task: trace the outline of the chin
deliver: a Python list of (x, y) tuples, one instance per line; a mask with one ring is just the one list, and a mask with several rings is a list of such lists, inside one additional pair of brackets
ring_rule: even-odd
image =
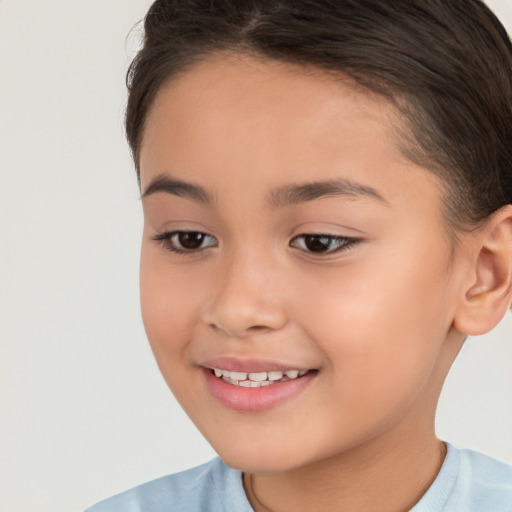
[(241, 471), (245, 473), (265, 474), (266, 473), (281, 473), (295, 469), (301, 465), (290, 464), (290, 460), (285, 460), (281, 457), (269, 459), (260, 456), (250, 457), (243, 457), (238, 453), (231, 453), (225, 454), (219, 453), (220, 457), (227, 466)]
[(248, 442), (239, 443), (228, 440), (227, 443), (218, 444), (212, 443), (213, 447), (219, 456), (227, 466), (248, 473), (277, 473), (289, 471), (305, 465), (308, 461), (303, 452), (298, 446), (288, 447), (281, 444), (277, 447), (275, 443), (256, 442), (252, 443)]

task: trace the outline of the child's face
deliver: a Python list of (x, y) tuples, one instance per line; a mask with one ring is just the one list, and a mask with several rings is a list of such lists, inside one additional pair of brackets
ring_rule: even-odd
[[(143, 199), (145, 222), (141, 264), (141, 294), (143, 317), (150, 343), (166, 381), (192, 420), (228, 464), (250, 471), (278, 471), (299, 467), (355, 448), (392, 446), (433, 433), (433, 418), (440, 387), (462, 341), (451, 324), (467, 266), (462, 250), (452, 249), (443, 229), (440, 191), (432, 174), (406, 160), (398, 149), (393, 124), (397, 120), (386, 102), (343, 82), (324, 77), (320, 71), (302, 70), (279, 64), (233, 57), (203, 62), (161, 91), (148, 120), (141, 151), (142, 192), (155, 185)], [(314, 370), (299, 379), (252, 388), (230, 384), (213, 375), (211, 367), (234, 371)], [(162, 234), (177, 231), (205, 233), (201, 235), (170, 235), (162, 242)], [(171, 252), (186, 245), (188, 253)], [(170, 182), (186, 182), (190, 187)]]

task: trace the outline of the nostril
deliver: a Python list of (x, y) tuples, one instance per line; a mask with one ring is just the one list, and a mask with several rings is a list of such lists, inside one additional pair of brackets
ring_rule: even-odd
[(215, 331), (234, 338), (241, 338), (248, 335), (260, 334), (282, 328), (286, 325), (288, 318), (284, 307), (281, 301), (267, 298), (258, 294), (246, 295), (225, 293), (217, 295), (214, 301), (207, 306), (203, 313), (203, 322)]
[(257, 325), (248, 327), (244, 329), (244, 333), (239, 332), (235, 329), (230, 329), (224, 326), (219, 325), (214, 323), (210, 323), (210, 327), (215, 331), (221, 333), (226, 336), (231, 337), (242, 337), (246, 334), (254, 333), (263, 333), (271, 329), (267, 326), (261, 325)]
[(248, 330), (255, 331), (264, 331), (269, 329), (269, 327), (261, 325), (262, 326), (257, 325), (249, 328)]

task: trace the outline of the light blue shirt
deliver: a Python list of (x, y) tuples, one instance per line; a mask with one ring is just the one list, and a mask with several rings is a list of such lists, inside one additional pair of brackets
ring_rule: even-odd
[[(227, 467), (218, 457), (210, 462), (183, 472), (163, 477), (132, 489), (101, 502), (85, 512), (253, 512), (244, 491), (241, 472)], [(470, 450), (460, 450), (447, 443), (448, 450), (444, 463), (435, 481), (420, 501), (410, 512), (512, 512), (512, 466)]]

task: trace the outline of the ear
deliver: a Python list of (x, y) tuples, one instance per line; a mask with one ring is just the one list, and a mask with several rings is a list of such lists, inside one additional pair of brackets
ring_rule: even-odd
[(457, 330), (467, 335), (479, 335), (487, 333), (495, 327), (504, 316), (512, 301), (512, 205), (507, 205), (493, 214), (486, 223), (475, 235), (475, 257), (471, 269), (471, 277), (468, 284), (463, 291), (464, 295), (458, 306), (454, 320), (454, 325)]

